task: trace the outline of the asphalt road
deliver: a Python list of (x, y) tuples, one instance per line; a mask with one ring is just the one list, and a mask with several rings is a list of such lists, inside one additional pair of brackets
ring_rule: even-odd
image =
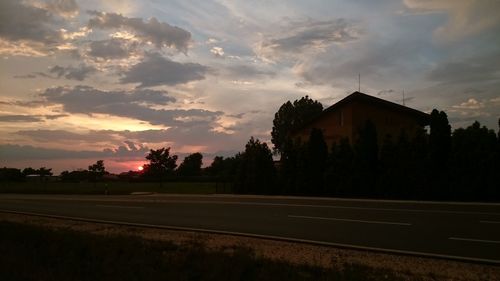
[(28, 195), (0, 194), (0, 210), (7, 211), (27, 212), (90, 219), (189, 228), (285, 238), (342, 246), (379, 249), (491, 262), (500, 264), (500, 204), (381, 201), (377, 200), (359, 200), (307, 198), (209, 195), (205, 196), (181, 195), (151, 195), (109, 196), (71, 195)]

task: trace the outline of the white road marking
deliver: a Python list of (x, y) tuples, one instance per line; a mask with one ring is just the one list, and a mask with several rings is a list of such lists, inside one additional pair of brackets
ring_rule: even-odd
[(480, 223), (495, 224), (500, 224), (500, 221), (480, 221)]
[(466, 241), (470, 242), (474, 242), (491, 243), (500, 244), (500, 241), (490, 240), (474, 239), (468, 238), (452, 237), (447, 238), (450, 240)]
[(288, 217), (293, 218), (311, 219), (324, 220), (340, 221), (351, 222), (365, 223), (374, 224), (380, 224), (397, 225), (410, 226), (413, 224), (409, 223), (398, 222), (378, 221), (365, 220), (345, 219), (338, 218), (322, 217), (303, 216), (295, 215), (288, 215)]
[(146, 207), (136, 206), (128, 206), (112, 205), (94, 205), (97, 207), (114, 208), (118, 208), (133, 209), (142, 209)]

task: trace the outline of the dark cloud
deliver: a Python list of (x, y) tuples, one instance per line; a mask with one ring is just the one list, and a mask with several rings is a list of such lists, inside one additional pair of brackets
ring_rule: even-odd
[(57, 78), (65, 77), (65, 79), (82, 81), (87, 78), (87, 76), (98, 71), (94, 67), (83, 64), (80, 64), (80, 65), (76, 67), (70, 66), (65, 67), (57, 65), (52, 67), (49, 71), (49, 73), (55, 74)]
[(43, 119), (38, 115), (0, 115), (0, 122), (43, 122)]
[[(43, 122), (45, 118), (45, 120), (54, 120), (60, 118), (69, 116), (66, 114), (55, 114), (53, 115), (0, 115), (0, 122)], [(13, 103), (4, 103), (10, 105)]]
[(486, 90), (480, 89), (472, 88), (468, 88), (463, 91), (464, 94), (471, 94), (475, 95), (476, 94), (480, 94), (484, 92)]
[(250, 136), (251, 129), (247, 128), (248, 129), (245, 133), (239, 134), (230, 134), (216, 131), (204, 124), (198, 124), (194, 126), (178, 126), (163, 130), (149, 130), (130, 132), (124, 131), (119, 133), (124, 137), (138, 142), (155, 143), (167, 142), (172, 143), (172, 146), (175, 151), (182, 151), (183, 147), (186, 146), (205, 147), (205, 150), (211, 151), (224, 150), (244, 147)]
[(157, 48), (161, 48), (165, 46), (169, 47), (173, 47), (182, 52), (187, 52), (188, 46), (191, 39), (191, 33), (179, 27), (169, 25), (168, 23), (160, 22), (154, 17), (148, 21), (144, 21), (140, 18), (129, 18), (121, 15), (121, 14), (92, 11), (88, 13), (94, 17), (89, 20), (88, 26), (92, 28), (107, 29), (115, 29), (124, 28), (133, 31), (140, 38), (147, 42), (148, 41), (152, 42)]
[(100, 109), (98, 108), (114, 104), (132, 104), (143, 103), (159, 105), (165, 105), (172, 102), (175, 102), (175, 98), (168, 96), (168, 92), (147, 89), (143, 89), (131, 91), (103, 91), (87, 86), (78, 86), (74, 87), (62, 87), (48, 88), (40, 95), (49, 102), (62, 103), (69, 112), (78, 113), (92, 113), (92, 108)]
[(494, 80), (500, 80), (500, 74), (498, 66), (500, 63), (500, 52), (495, 52), (494, 54), (483, 55), (485, 54), (456, 61), (446, 61), (438, 65), (427, 74), (427, 78), (432, 81), (435, 81), (447, 83), (482, 82)]
[(134, 151), (140, 149), (140, 147), (139, 147), (133, 142), (129, 140), (124, 141), (125, 145), (126, 143), (126, 148), (129, 150)]
[(56, 142), (68, 144), (74, 144), (75, 146), (86, 145), (94, 145), (97, 143), (102, 143), (113, 144), (123, 146), (118, 150), (135, 151), (140, 151), (144, 149), (142, 143), (155, 144), (163, 144), (168, 143), (176, 152), (181, 152), (187, 146), (206, 147), (214, 150), (223, 149), (230, 147), (235, 147), (235, 143), (242, 146), (246, 140), (246, 136), (232, 135), (220, 132), (214, 132), (209, 125), (203, 124), (198, 124), (191, 127), (182, 126), (165, 129), (154, 129), (138, 131), (132, 131), (126, 130), (122, 131), (110, 130), (92, 130), (85, 132), (74, 132), (62, 130), (48, 130), (44, 129), (34, 130), (22, 130), (14, 133), (28, 139), (41, 143), (51, 143)]
[(242, 119), (243, 117), (246, 113), (240, 113), (238, 114), (231, 114), (226, 116), (234, 118), (238, 119)]
[(241, 136), (235, 136), (220, 132), (215, 131), (208, 127), (202, 124), (197, 124), (199, 125), (189, 127), (183, 126), (173, 127), (168, 129), (165, 133), (166, 137), (174, 141), (176, 146), (185, 146), (183, 145), (192, 146), (204, 146), (209, 147), (212, 149), (217, 148), (221, 149), (229, 147), (233, 147), (235, 139), (239, 138)]
[(257, 110), (252, 110), (248, 112), (246, 112), (235, 114), (229, 114), (225, 116), (230, 117), (238, 119), (242, 119), (245, 115), (250, 114), (258, 114), (263, 113), (263, 111)]
[(79, 141), (95, 143), (96, 142), (105, 142), (113, 140), (113, 134), (111, 134), (107, 131), (93, 131), (89, 133), (76, 133), (64, 130), (55, 130), (40, 129), (36, 130), (22, 130), (15, 133), (22, 136), (31, 138), (33, 140), (41, 142), (66, 141)]
[(394, 93), (396, 91), (392, 89), (387, 89), (385, 90), (380, 90), (377, 94), (377, 96), (380, 96)]
[(36, 75), (38, 76), (48, 78), (54, 79), (58, 78), (44, 72), (35, 72), (31, 74)]
[(61, 149), (51, 149), (39, 147), (8, 144), (0, 145), (0, 158), (4, 160), (30, 160), (47, 159), (45, 160), (54, 159), (81, 159), (96, 158), (101, 159), (106, 158), (131, 157), (135, 158), (139, 157), (143, 158), (149, 151), (149, 148), (139, 145), (134, 150), (130, 150), (127, 145), (121, 145), (115, 148), (108, 148), (101, 151), (92, 151), (88, 150), (80, 151), (73, 151)]
[(465, 38), (489, 31), (497, 29), (495, 32), (498, 34), (498, 28), (500, 21), (500, 1), (471, 0), (467, 1), (445, 0), (422, 1), (420, 0), (405, 0), (404, 3), (409, 10), (408, 12), (413, 14), (440, 13), (447, 13), (447, 20), (441, 23), (441, 25), (434, 30), (434, 36), (438, 41), (449, 43), (458, 41)]
[(34, 74), (28, 74), (24, 75), (17, 75), (13, 76), (13, 78), (20, 79), (32, 79), (38, 77)]
[(267, 77), (271, 77), (276, 75), (275, 71), (263, 70), (259, 69), (253, 65), (238, 64), (240, 65), (232, 65), (225, 67), (222, 74), (226, 77), (237, 79), (241, 78), (242, 79), (248, 79), (257, 78), (261, 79)]
[(46, 89), (41, 95), (49, 103), (61, 104), (66, 112), (71, 113), (91, 114), (96, 113), (105, 114), (142, 120), (157, 125), (190, 125), (211, 123), (218, 119), (222, 112), (217, 112), (200, 109), (190, 109), (186, 110), (178, 109), (155, 109), (154, 106), (165, 105), (175, 102), (174, 98), (167, 95), (167, 92), (148, 89), (140, 89), (132, 91), (104, 91), (86, 86), (78, 86), (74, 87), (58, 87)]
[(145, 60), (131, 67), (128, 71), (124, 73), (124, 77), (120, 79), (120, 83), (140, 83), (139, 87), (148, 87), (162, 85), (174, 85), (186, 83), (192, 81), (201, 80), (205, 78), (205, 74), (209, 71), (208, 67), (195, 63), (181, 63), (175, 62), (157, 53), (146, 54)]
[(49, 1), (46, 5), (45, 8), (55, 14), (59, 15), (63, 17), (73, 17), (79, 14), (79, 9), (78, 5), (75, 0), (51, 0), (53, 1)]
[(343, 43), (353, 41), (358, 39), (358, 34), (360, 30), (356, 22), (345, 19), (339, 19), (324, 21), (316, 21), (310, 19), (306, 21), (288, 23), (279, 34), (266, 36), (257, 46), (256, 51), (258, 55), (264, 58), (272, 60), (285, 56), (295, 56), (310, 52), (315, 52), (324, 49), (330, 45), (336, 43)]
[(119, 59), (127, 57), (131, 51), (125, 40), (115, 39), (108, 40), (92, 41), (90, 44), (90, 50), (87, 54), (93, 57), (105, 59)]
[(49, 120), (53, 120), (65, 117), (67, 117), (70, 115), (66, 114), (55, 114), (53, 115), (44, 115), (44, 118)]
[(0, 37), (10, 41), (20, 41), (24, 40), (29, 41), (33, 41), (45, 44), (52, 44), (62, 40), (62, 35), (60, 31), (54, 28), (53, 24), (55, 21), (52, 14), (48, 11), (44, 9), (31, 6), (23, 5), (21, 1), (13, 0), (2, 0), (0, 3)]
[(23, 75), (17, 75), (13, 78), (24, 79), (32, 79), (37, 77), (41, 77), (54, 79), (58, 79), (63, 77), (69, 80), (76, 80), (81, 81), (85, 80), (88, 76), (97, 72), (97, 70), (95, 67), (84, 64), (81, 64), (75, 67), (71, 65), (66, 67), (62, 66), (56, 65), (50, 68), (47, 73), (43, 72), (34, 72), (29, 74)]
[(0, 101), (0, 104), (17, 106), (24, 107), (38, 107), (42, 106), (47, 105), (47, 102), (42, 100), (35, 100), (27, 101), (19, 100), (15, 100), (13, 101)]
[[(333, 85), (339, 87), (347, 87), (353, 89), (354, 83), (357, 90), (357, 77), (360, 72), (361, 75), (361, 86), (365, 85), (369, 85), (373, 88), (386, 88), (389, 82), (390, 87), (395, 87), (400, 85), (395, 84), (399, 78), (403, 80), (408, 80), (408, 75), (414, 75), (415, 72), (423, 72), (422, 65), (414, 63), (420, 59), (424, 54), (428, 43), (420, 42), (412, 37), (395, 41), (378, 42), (374, 42), (370, 45), (362, 45), (358, 44), (350, 49), (339, 50), (336, 52), (326, 52), (310, 58), (295, 67), (295, 72), (309, 83), (314, 84), (320, 84)], [(349, 80), (349, 85), (344, 82)]]

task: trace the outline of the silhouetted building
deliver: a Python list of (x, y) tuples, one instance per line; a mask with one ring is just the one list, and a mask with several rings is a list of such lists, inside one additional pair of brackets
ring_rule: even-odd
[(307, 141), (313, 128), (321, 129), (326, 143), (330, 146), (335, 142), (339, 143), (342, 138), (348, 138), (351, 144), (357, 139), (359, 131), (366, 123), (368, 119), (375, 125), (377, 132), (379, 146), (387, 135), (391, 135), (395, 141), (400, 135), (403, 129), (410, 139), (412, 138), (418, 130), (429, 124), (430, 119), (430, 115), (414, 109), (356, 91), (333, 105), (325, 109), (323, 112), (300, 129), (291, 134), (294, 139), (298, 138), (303, 142)]

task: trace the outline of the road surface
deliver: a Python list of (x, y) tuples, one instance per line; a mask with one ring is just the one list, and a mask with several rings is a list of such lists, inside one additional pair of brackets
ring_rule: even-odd
[(370, 249), (481, 261), (500, 264), (500, 204), (420, 202), (310, 198), (218, 195), (144, 195), (114, 196), (78, 195), (30, 195), (0, 194), (0, 211), (11, 211), (63, 216), (78, 218), (174, 227), (188, 228), (298, 240), (322, 244)]

